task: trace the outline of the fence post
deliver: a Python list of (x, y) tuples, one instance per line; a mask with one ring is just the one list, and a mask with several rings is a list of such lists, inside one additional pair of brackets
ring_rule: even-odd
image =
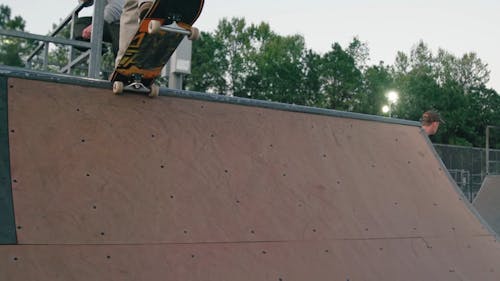
[(485, 149), (486, 157), (486, 175), (490, 174), (489, 173), (489, 132), (490, 126), (487, 126), (486, 129), (486, 145)]

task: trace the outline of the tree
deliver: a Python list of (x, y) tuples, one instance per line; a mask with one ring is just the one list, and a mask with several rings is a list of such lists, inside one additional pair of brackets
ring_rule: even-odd
[(369, 66), (364, 73), (363, 78), (364, 81), (362, 90), (359, 95), (359, 103), (354, 106), (354, 111), (367, 114), (378, 115), (384, 114), (381, 111), (383, 106), (387, 104), (387, 99), (386, 95), (393, 87), (393, 78), (390, 71), (390, 67), (386, 66), (381, 61), (378, 65)]
[(366, 42), (361, 42), (357, 36), (353, 38), (353, 39), (349, 44), (346, 50), (347, 53), (354, 59), (356, 67), (363, 73), (367, 70), (368, 66), (369, 56), (369, 50), (368, 46)]
[(245, 92), (244, 88), (246, 78), (249, 72), (250, 64), (248, 59), (251, 52), (251, 34), (248, 29), (244, 19), (236, 18), (229, 20), (224, 18), (219, 23), (214, 33), (204, 33), (199, 43), (193, 44), (192, 69), (197, 69), (187, 80), (187, 88), (198, 90), (203, 90), (220, 94), (244, 96)]
[(303, 90), (305, 47), (305, 43), (303, 37), (297, 35), (284, 37), (272, 34), (269, 34), (264, 40), (260, 42), (260, 47), (251, 57), (253, 67), (247, 79), (246, 87), (248, 96), (262, 99), (299, 104), (306, 104), (308, 99)]
[(466, 93), (470, 92), (473, 88), (479, 88), (487, 84), (489, 80), (490, 71), (487, 69), (487, 65), (482, 62), (480, 58), (474, 53), (465, 53), (462, 57), (458, 62), (458, 71), (459, 71), (457, 80), (463, 88), (464, 87)]
[[(18, 38), (13, 38), (2, 36), (0, 36), (0, 64), (10, 65), (11, 66), (24, 66), (23, 58), (27, 55), (30, 48), (32, 47), (33, 43), (31, 40), (25, 40)], [(11, 17), (11, 10), (8, 6), (4, 5), (0, 5), (0, 28), (9, 30), (13, 30), (24, 31), (25, 25), (26, 24), (23, 18), (19, 16)]]
[(300, 104), (314, 104), (313, 97), (307, 95), (311, 92), (305, 91), (303, 82), (306, 78), (305, 72), (313, 73), (306, 65), (308, 58), (313, 58), (307, 54), (304, 40), (302, 36), (281, 36), (272, 32), (268, 24), (264, 23), (247, 26), (244, 19), (234, 18), (230, 20), (225, 19), (221, 20), (214, 34), (204, 33), (200, 42), (193, 45), (192, 69), (193, 73), (187, 80), (187, 87), (194, 90), (202, 90), (222, 94)]
[(320, 78), (322, 85), (321, 91), (325, 98), (325, 106), (334, 109), (351, 111), (357, 102), (357, 94), (362, 86), (362, 73), (356, 66), (356, 62), (353, 57), (348, 54), (338, 43), (334, 43), (331, 50), (322, 57), (320, 68), (322, 74)]
[(224, 94), (227, 90), (226, 82), (224, 78), (224, 73), (228, 66), (228, 62), (223, 51), (222, 42), (210, 33), (202, 32), (202, 37), (198, 40), (193, 42), (192, 55), (192, 74), (186, 78), (186, 88), (196, 91)]
[(321, 78), (322, 74), (319, 66), (321, 65), (321, 56), (311, 50), (307, 50), (304, 58), (303, 83), (303, 88), (304, 94), (307, 98), (307, 99), (304, 105), (319, 107), (324, 107), (325, 102), (324, 99), (324, 95), (321, 94), (321, 87), (322, 89)]
[(223, 62), (227, 67), (223, 76), (227, 82), (226, 95), (245, 96), (245, 89), (244, 91), (245, 80), (249, 72), (250, 64), (248, 60), (251, 51), (250, 34), (246, 26), (246, 21), (242, 18), (234, 18), (230, 21), (224, 19), (220, 22), (215, 33), (215, 38), (221, 42), (221, 54), (224, 55)]
[(499, 96), (494, 90), (486, 88), (486, 84), (489, 80), (489, 72), (486, 64), (481, 61), (475, 53), (467, 53), (461, 57), (457, 57), (440, 48), (435, 57), (424, 42), (420, 41), (411, 51), (409, 56), (399, 51), (393, 70), (396, 86), (400, 92), (400, 101), (397, 107), (397, 115), (406, 119), (418, 120), (422, 113), (429, 109), (439, 110), (446, 122), (441, 126), (435, 138), (436, 142), (472, 146), (484, 146), (484, 128), (488, 125), (499, 121), (498, 104)]
[(435, 61), (436, 72), (438, 81), (442, 84), (452, 81), (459, 83), (465, 90), (467, 92), (474, 88), (478, 88), (488, 83), (490, 71), (487, 68), (487, 64), (483, 63), (480, 58), (478, 58), (477, 54), (471, 52), (464, 54), (460, 59), (454, 56), (443, 49), (439, 49)]

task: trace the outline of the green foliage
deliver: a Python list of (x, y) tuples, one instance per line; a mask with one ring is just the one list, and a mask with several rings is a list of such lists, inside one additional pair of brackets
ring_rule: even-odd
[(368, 67), (369, 53), (369, 49), (367, 43), (363, 42), (360, 41), (358, 37), (354, 37), (352, 41), (353, 42), (350, 42), (346, 52), (354, 59), (356, 67), (361, 71), (364, 72)]
[(362, 72), (357, 68), (355, 59), (344, 50), (342, 48), (338, 43), (332, 45), (332, 50), (325, 54), (322, 58), (321, 64), (318, 66), (321, 71), (320, 79), (322, 86), (321, 91), (325, 99), (324, 106), (328, 108), (352, 111), (358, 100), (358, 94), (362, 86)]
[(323, 103), (323, 96), (320, 91), (322, 86), (320, 81), (321, 73), (321, 69), (316, 66), (320, 65), (322, 59), (320, 55), (315, 53), (311, 50), (307, 50), (304, 57), (303, 82), (303, 95), (306, 97), (304, 105), (319, 107), (322, 107)]
[(0, 4), (0, 27), (4, 29), (13, 30), (19, 30), (23, 31), (25, 27), (25, 21), (19, 16), (17, 16), (13, 18), (11, 16), (11, 11), (10, 7), (7, 6), (2, 4), (1, 6)]
[(374, 65), (367, 68), (363, 76), (363, 87), (359, 94), (359, 102), (355, 106), (353, 111), (358, 112), (375, 115), (382, 115), (382, 107), (387, 104), (386, 94), (394, 88), (393, 78), (390, 72), (390, 68), (381, 62), (377, 65)]
[[(34, 43), (30, 40), (0, 36), (0, 64), (12, 66), (24, 66), (23, 58), (28, 55), (29, 50), (30, 50)], [(11, 9), (7, 6), (2, 4), (0, 7), (0, 28), (10, 30), (24, 31), (25, 25), (25, 21), (20, 16), (16, 16), (12, 18), (11, 13)]]
[(251, 47), (251, 31), (246, 27), (246, 23), (244, 19), (233, 18), (231, 21), (224, 19), (220, 22), (215, 33), (215, 39), (221, 42), (221, 49), (217, 51), (221, 57), (222, 65), (226, 66), (221, 76), (226, 78), (226, 93), (236, 96), (244, 96), (245, 92), (244, 88), (245, 80), (248, 75), (249, 70), (251, 66), (248, 60), (252, 52)]
[(251, 56), (253, 66), (249, 73), (245, 87), (248, 91), (246, 93), (248, 97), (271, 100), (282, 102), (301, 104), (305, 104), (307, 99), (303, 90), (303, 64), (305, 55), (304, 40), (301, 36), (295, 36), (283, 37), (270, 34), (265, 41), (260, 42), (260, 50), (255, 50)]
[(433, 55), (425, 43), (419, 42), (411, 51), (409, 55), (399, 52), (394, 68), (395, 85), (401, 93), (401, 98), (396, 108), (397, 115), (402, 118), (416, 120), (425, 110), (432, 109), (440, 111), (445, 123), (441, 125), (435, 140), (441, 143), (472, 146), (484, 146), (484, 131), (487, 125), (499, 124), (500, 115), (497, 110), (499, 95), (492, 89), (488, 89), (485, 85), (489, 79), (489, 72), (486, 64), (481, 61), (475, 53), (469, 53), (458, 58), (442, 49), (438, 50), (437, 55)]
[(224, 45), (211, 34), (209, 33), (202, 32), (201, 39), (193, 42), (192, 65), (193, 65), (191, 75), (186, 80), (186, 88), (195, 91), (215, 93), (222, 94), (227, 92), (226, 83), (223, 74), (228, 67), (228, 62), (225, 55), (222, 50)]
[(306, 89), (308, 77), (312, 77), (312, 72), (305, 64), (314, 57), (307, 55), (303, 36), (279, 36), (271, 31), (269, 25), (262, 23), (258, 25), (247, 25), (244, 19), (234, 18), (230, 20), (222, 19), (214, 33), (203, 33), (202, 39), (194, 43), (192, 61), (192, 75), (187, 78), (187, 88), (194, 90), (252, 98), (300, 104), (313, 104), (311, 92)]
[(442, 125), (433, 140), (444, 143), (480, 146), (484, 145), (484, 131), (487, 125), (500, 125), (500, 97), (496, 91), (486, 87), (490, 74), (486, 64), (474, 52), (457, 57), (440, 48), (435, 55), (424, 42), (420, 41), (407, 53), (401, 51), (397, 53), (394, 65), (386, 65), (382, 62), (369, 66), (369, 46), (355, 36), (346, 48), (334, 42), (330, 51), (320, 54), (306, 48), (303, 37), (298, 35), (282, 36), (272, 31), (268, 24), (247, 25), (243, 18), (222, 19), (214, 33), (203, 33), (203, 39), (193, 44), (192, 74), (187, 80), (187, 86), (193, 90), (320, 107), (380, 115), (382, 107), (388, 104), (386, 95), (391, 89), (400, 93), (398, 102), (392, 105), (392, 116), (412, 120), (419, 120), (423, 112), (430, 109), (439, 111), (446, 122)]

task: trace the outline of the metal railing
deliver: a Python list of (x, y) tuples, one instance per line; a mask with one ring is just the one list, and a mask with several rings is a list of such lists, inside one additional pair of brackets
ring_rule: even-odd
[[(500, 174), (500, 165), (494, 166), (490, 164), (496, 159), (500, 159), (500, 150), (496, 149), (489, 149), (473, 147), (467, 147), (451, 145), (434, 144), (434, 147), (453, 178), (466, 196), (471, 201), (474, 199), (481, 186), (482, 182), (487, 174)], [(487, 165), (487, 157), (489, 160), (490, 165)]]
[[(26, 32), (0, 29), (0, 35), (39, 41), (41, 42), (26, 59), (26, 68), (32, 68), (34, 59), (42, 53), (43, 63), (42, 67), (45, 72), (48, 68), (49, 48), (50, 43), (70, 46), (70, 50), (68, 54), (68, 64), (61, 68), (61, 72), (69, 74), (75, 66), (88, 59), (88, 76), (91, 78), (98, 78), (100, 73), (103, 36), (104, 18), (104, 13), (105, 1), (81, 1), (73, 11), (47, 36), (39, 35)], [(78, 14), (82, 9), (90, 6), (94, 4), (94, 15), (92, 18), (93, 31), (91, 35), (90, 43), (73, 39), (75, 38), (73, 33), (75, 24)], [(70, 32), (70, 39), (55, 37), (69, 24), (71, 24)], [(74, 47), (88, 48), (89, 50), (85, 51), (79, 56), (75, 58), (75, 51)]]

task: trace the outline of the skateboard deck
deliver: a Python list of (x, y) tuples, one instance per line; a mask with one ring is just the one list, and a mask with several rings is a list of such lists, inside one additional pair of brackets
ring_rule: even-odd
[(110, 79), (113, 84), (113, 91), (116, 95), (122, 93), (124, 90), (147, 93), (151, 96), (157, 96), (160, 88), (154, 84), (154, 80), (160, 75), (162, 69), (186, 35), (193, 40), (199, 36), (199, 32), (196, 28), (192, 26), (200, 14), (205, 0), (156, 0), (146, 15), (141, 21), (137, 32), (129, 44), (124, 55), (115, 69)]

